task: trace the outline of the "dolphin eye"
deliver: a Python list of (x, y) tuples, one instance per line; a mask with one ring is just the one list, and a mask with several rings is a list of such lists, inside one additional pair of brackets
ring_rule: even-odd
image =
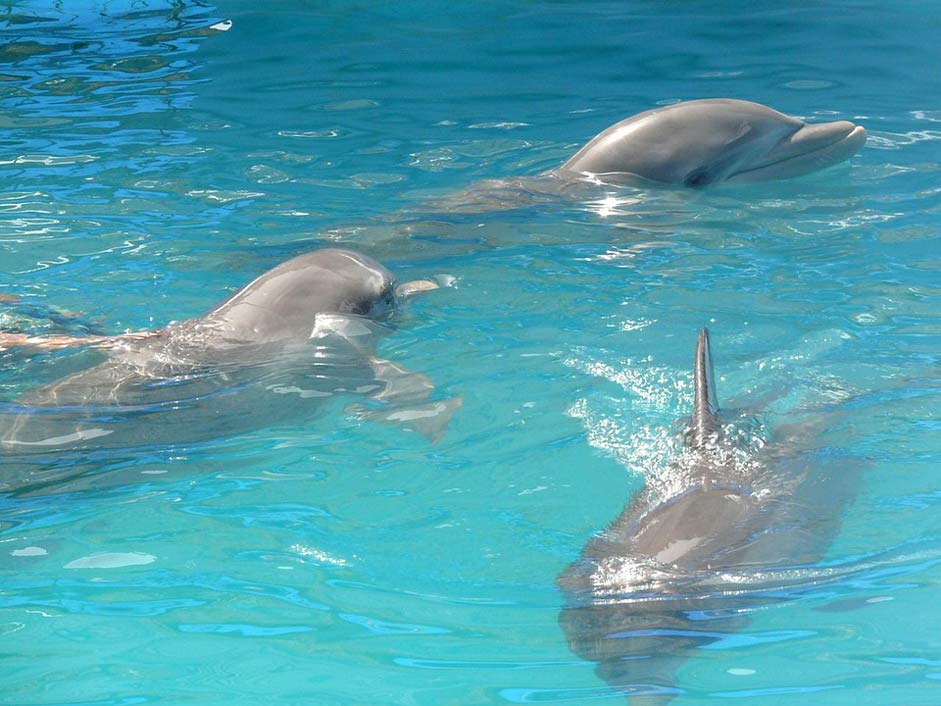
[(384, 289), (377, 298), (372, 301), (363, 313), (370, 316), (380, 317), (390, 313), (394, 307), (394, 303), (393, 290), (391, 286)]
[(694, 170), (687, 175), (684, 179), (684, 185), (691, 187), (699, 187), (707, 185), (713, 181), (713, 177), (707, 168), (702, 167)]

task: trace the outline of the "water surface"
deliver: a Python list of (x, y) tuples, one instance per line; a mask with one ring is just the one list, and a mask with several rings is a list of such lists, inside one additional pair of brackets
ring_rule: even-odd
[[(241, 433), (94, 457), (92, 474), (43, 492), (0, 495), (0, 688), (8, 704), (393, 704), (624, 703), (567, 645), (556, 620), (563, 601), (554, 579), (643, 483), (664, 470), (676, 452), (675, 421), (689, 412), (692, 351), (699, 326), (712, 328), (721, 404), (751, 414), (749, 430), (759, 441), (795, 424), (806, 430), (799, 450), (833, 471), (860, 463), (863, 480), (820, 567), (790, 576), (782, 597), (753, 612), (751, 625), (705, 648), (678, 673), (676, 705), (718, 703), (928, 706), (938, 703), (939, 482), (939, 291), (941, 15), (933, 3), (750, 3), (747, 15), (734, 3), (499, 2), (469, 6), (414, 2), (378, 7), (366, 3), (130, 2), (10, 5), (1, 18), (0, 326), (35, 333), (140, 330), (195, 316), (275, 263), (323, 244), (341, 243), (379, 258), (403, 279), (448, 274), (454, 284), (409, 303), (379, 350), (465, 402), (441, 443), (351, 416), (341, 395), (313, 419), (258, 424)], [(510, 209), (488, 210), (461, 193), (481, 180), (534, 174), (557, 165), (594, 133), (630, 114), (672, 101), (707, 97), (746, 97), (812, 121), (850, 119), (868, 127), (870, 142), (850, 163), (794, 181), (705, 191), (599, 187), (549, 199), (518, 191)], [(0, 352), (0, 393), (4, 402), (88, 362), (88, 353), (31, 354)]]

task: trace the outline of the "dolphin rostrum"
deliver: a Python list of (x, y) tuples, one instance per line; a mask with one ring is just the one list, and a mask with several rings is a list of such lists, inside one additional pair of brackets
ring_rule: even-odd
[(680, 693), (675, 670), (698, 650), (747, 625), (749, 613), (770, 601), (769, 575), (818, 561), (837, 529), (842, 508), (852, 496), (854, 475), (821, 468), (808, 455), (767, 445), (759, 457), (743, 455), (720, 422), (713, 378), (708, 331), (702, 328), (696, 347), (694, 379), (694, 407), (681, 456), (667, 469), (669, 491), (646, 486), (603, 533), (588, 541), (579, 559), (567, 567), (557, 580), (567, 600), (559, 618), (572, 650), (582, 658), (595, 662), (597, 674), (628, 698), (629, 706), (661, 706)]
[(97, 449), (129, 450), (190, 443), (309, 416), (337, 397), (360, 393), (374, 402), (352, 406), (359, 417), (399, 423), (437, 440), (460, 399), (426, 400), (433, 387), (425, 376), (375, 356), (377, 339), (391, 330), (387, 324), (397, 298), (438, 285), (420, 280), (395, 287), (392, 274), (377, 261), (350, 250), (322, 249), (288, 260), (256, 278), (204, 315), (146, 333), (76, 338), (0, 334), (0, 347), (27, 346), (48, 349), (79, 345), (106, 350), (106, 360), (24, 393), (13, 402), (0, 403), (0, 490), (50, 482), (73, 473), (66, 457), (82, 460)]

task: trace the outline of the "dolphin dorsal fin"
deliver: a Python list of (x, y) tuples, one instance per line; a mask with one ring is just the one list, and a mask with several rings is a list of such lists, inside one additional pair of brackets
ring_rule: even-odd
[(718, 409), (713, 372), (708, 329), (704, 327), (700, 331), (696, 347), (694, 371), (694, 405), (692, 419), (692, 427), (689, 434), (689, 445), (693, 447), (701, 447), (709, 443), (719, 430)]

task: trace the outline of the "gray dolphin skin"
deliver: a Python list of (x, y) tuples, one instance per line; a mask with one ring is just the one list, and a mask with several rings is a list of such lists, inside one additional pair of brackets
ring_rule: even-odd
[(668, 493), (646, 485), (603, 533), (588, 541), (579, 559), (566, 568), (557, 581), (567, 600), (559, 618), (571, 649), (582, 658), (596, 663), (597, 674), (627, 698), (628, 706), (662, 706), (682, 692), (675, 680), (678, 667), (710, 645), (748, 625), (750, 613), (781, 597), (782, 582), (775, 583), (775, 570), (792, 572), (818, 561), (839, 527), (840, 512), (853, 496), (857, 478), (852, 469), (821, 468), (817, 455), (795, 451), (792, 439), (766, 445), (760, 455), (745, 456), (728, 435), (720, 421), (713, 378), (708, 331), (702, 329), (696, 347), (694, 381), (694, 410), (685, 437), (685, 450), (667, 470)]
[[(68, 459), (87, 458), (89, 450), (154, 448), (219, 437), (288, 420), (304, 419), (337, 396), (353, 393), (375, 399), (372, 407), (357, 406), (359, 417), (395, 422), (437, 439), (460, 400), (427, 401), (432, 386), (426, 377), (374, 356), (377, 339), (392, 330), (383, 322), (391, 316), (397, 293), (391, 273), (379, 263), (359, 253), (340, 249), (323, 249), (294, 258), (267, 271), (204, 315), (150, 333), (74, 340), (105, 348), (106, 359), (0, 405), (0, 490), (53, 481), (71, 471)], [(435, 286), (421, 281), (402, 286), (410, 292)], [(101, 356), (103, 352), (94, 349), (85, 354)]]
[(593, 138), (556, 171), (561, 175), (571, 174), (596, 176), (602, 181), (618, 181), (630, 176), (657, 182), (697, 187), (728, 181), (741, 182), (791, 178), (822, 169), (846, 160), (857, 152), (866, 141), (866, 129), (847, 121), (809, 124), (757, 103), (732, 99), (705, 99), (678, 103), (644, 112), (616, 123)]

